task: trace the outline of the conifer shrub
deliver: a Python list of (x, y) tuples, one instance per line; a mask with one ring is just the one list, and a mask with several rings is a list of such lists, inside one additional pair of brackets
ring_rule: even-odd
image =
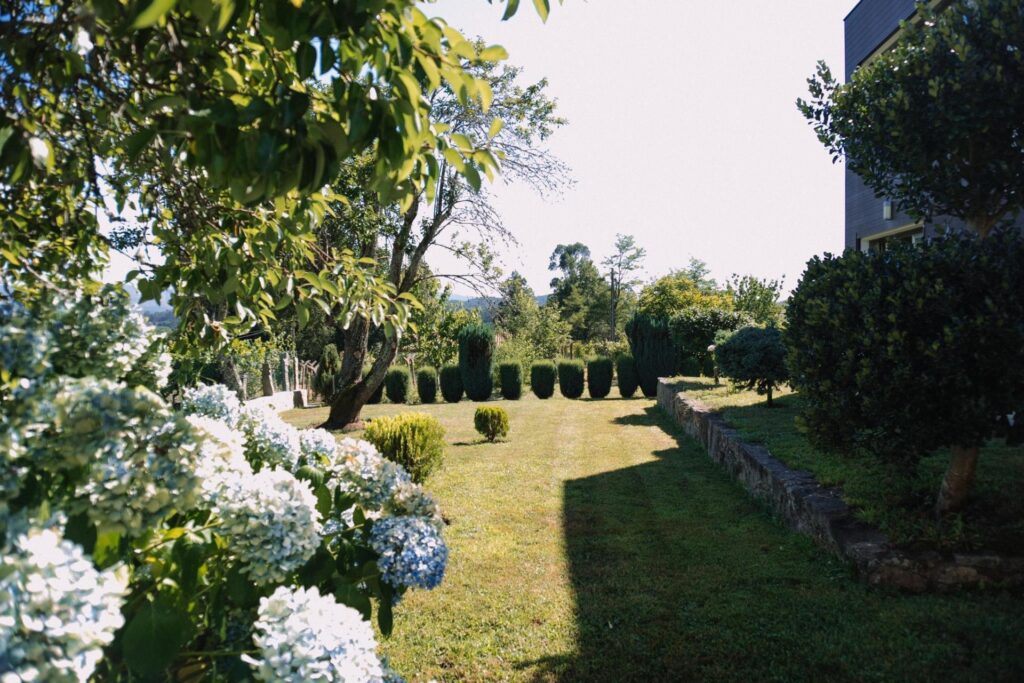
[(463, 385), (467, 398), (474, 401), (484, 401), (490, 399), (493, 389), (492, 365), (495, 343), (493, 330), (484, 324), (474, 323), (464, 326), (459, 333), (459, 365)]
[(403, 413), (389, 417), (379, 417), (369, 421), (363, 437), (375, 446), (385, 458), (402, 466), (408, 471), (414, 482), (421, 483), (443, 463), (445, 440), (445, 431), (438, 420), (424, 413)]
[(539, 361), (532, 364), (531, 369), (531, 389), (536, 396), (541, 399), (548, 399), (553, 395), (557, 374), (556, 366), (550, 361)]
[(609, 358), (598, 358), (590, 360), (587, 364), (587, 386), (589, 397), (598, 399), (607, 397), (610, 392), (613, 378), (613, 361)]
[(620, 395), (624, 398), (629, 398), (633, 397), (639, 385), (639, 379), (637, 374), (633, 356), (629, 354), (621, 354), (616, 360), (616, 375), (618, 379), (618, 388)]
[(502, 397), (508, 400), (517, 400), (521, 398), (522, 392), (522, 366), (516, 362), (511, 363), (502, 363), (499, 367), (500, 388)]
[(459, 367), (455, 365), (450, 365), (442, 367), (440, 374), (440, 387), (442, 396), (447, 403), (457, 403), (462, 399), (464, 392), (461, 371)]
[(582, 396), (584, 388), (584, 365), (582, 361), (565, 359), (558, 363), (558, 380), (561, 393), (565, 398), (576, 399)]
[(332, 398), (336, 390), (336, 377), (341, 369), (341, 359), (337, 347), (329, 342), (322, 350), (316, 373), (313, 378), (312, 387), (317, 395), (328, 401)]
[(384, 381), (385, 391), (389, 402), (397, 404), (404, 404), (408, 402), (410, 385), (410, 376), (407, 368), (403, 366), (396, 366), (388, 370)]
[(438, 375), (436, 369), (428, 366), (418, 369), (416, 376), (416, 386), (420, 402), (424, 404), (432, 404), (436, 402), (438, 386)]
[(484, 406), (476, 409), (474, 416), (474, 424), (476, 431), (485, 437), (488, 441), (492, 443), (498, 439), (507, 436), (509, 429), (509, 418), (507, 413), (503, 408), (496, 406)]
[(678, 366), (678, 355), (672, 340), (667, 319), (637, 312), (627, 323), (625, 329), (633, 356), (641, 390), (646, 397), (651, 398), (656, 397), (658, 377), (668, 377), (677, 374)]

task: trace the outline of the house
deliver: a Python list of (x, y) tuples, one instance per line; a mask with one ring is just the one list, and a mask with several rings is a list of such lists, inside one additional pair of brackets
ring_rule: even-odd
[[(847, 168), (845, 183), (845, 246), (865, 251), (885, 248), (892, 241), (917, 241), (953, 229), (966, 229), (964, 223), (956, 218), (939, 216), (925, 224), (899, 211), (893, 202), (885, 198), (876, 197), (857, 175)], [(845, 18), (845, 79), (848, 81), (855, 69), (891, 47), (897, 40), (900, 22), (911, 19), (915, 13), (915, 0), (860, 0)], [(932, 0), (937, 7), (948, 5), (950, 0)]]

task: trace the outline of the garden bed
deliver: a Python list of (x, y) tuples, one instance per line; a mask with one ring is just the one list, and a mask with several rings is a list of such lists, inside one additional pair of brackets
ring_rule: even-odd
[[(809, 476), (806, 483), (792, 482), (793, 486), (816, 486), (822, 490), (813, 494), (833, 498), (849, 512), (850, 522), (881, 530), (886, 545), (915, 557), (927, 557), (930, 564), (939, 563), (938, 556), (972, 565), (979, 558), (990, 564), (995, 556), (1021, 557), (1024, 553), (1024, 504), (1017, 493), (1024, 482), (1024, 459), (1020, 450), (993, 443), (982, 452), (974, 494), (965, 512), (939, 526), (934, 517), (932, 505), (949, 454), (940, 452), (925, 459), (914, 477), (901, 476), (868, 457), (851, 458), (815, 450), (797, 428), (801, 404), (799, 395), (783, 391), (773, 408), (768, 408), (763, 398), (752, 392), (734, 390), (725, 385), (715, 387), (711, 379), (685, 378), (665, 385), (669, 396), (679, 392), (688, 405), (674, 410), (688, 413), (684, 419), (692, 420), (691, 404), (701, 414), (701, 405), (720, 414), (723, 421), (716, 427), (730, 431), (729, 437), (760, 449), (794, 474)], [(673, 410), (663, 399), (663, 407)]]

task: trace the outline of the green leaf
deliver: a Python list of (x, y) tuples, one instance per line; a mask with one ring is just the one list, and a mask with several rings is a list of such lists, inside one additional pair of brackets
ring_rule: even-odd
[(157, 676), (166, 671), (170, 664), (174, 661), (182, 647), (191, 638), (192, 624), (187, 613), (159, 598), (154, 602), (145, 604), (130, 620), (124, 630), (121, 643), (125, 662), (135, 674), (148, 678)]
[(505, 13), (502, 17), (502, 21), (507, 20), (514, 16), (518, 9), (519, 4), (520, 0), (508, 0)]
[(309, 43), (303, 43), (300, 44), (296, 52), (296, 64), (299, 77), (306, 80), (312, 76), (316, 62), (316, 49)]
[(504, 125), (503, 121), (499, 118), (495, 118), (492, 122), (489, 129), (488, 135), (488, 139), (492, 140), (499, 134), (502, 129)]
[(385, 637), (389, 637), (393, 630), (393, 614), (391, 600), (386, 599), (381, 601), (378, 610), (378, 624), (382, 633)]
[(541, 17), (542, 21), (546, 22), (550, 9), (550, 0), (534, 0), (534, 5), (539, 16)]
[(494, 62), (506, 60), (509, 58), (507, 50), (503, 47), (499, 45), (494, 45), (483, 49), (479, 55), (479, 59), (483, 61)]
[(138, 15), (132, 25), (133, 28), (144, 28), (153, 25), (175, 6), (177, 0), (155, 0)]
[(101, 530), (97, 535), (95, 545), (93, 551), (93, 559), (96, 565), (100, 568), (104, 568), (109, 566), (116, 562), (119, 557), (119, 553), (121, 538), (121, 534), (119, 531)]

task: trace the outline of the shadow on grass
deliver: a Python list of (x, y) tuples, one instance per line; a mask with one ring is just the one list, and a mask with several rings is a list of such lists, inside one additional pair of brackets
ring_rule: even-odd
[[(992, 595), (963, 597), (901, 596), (868, 589), (852, 578), (849, 567), (778, 524), (653, 405), (638, 413), (614, 419), (623, 429), (659, 427), (674, 438), (677, 446), (652, 452), (654, 459), (629, 467), (567, 481), (563, 485), (563, 531), (576, 608), (577, 652), (517, 663), (519, 670), (534, 669), (534, 681), (569, 681), (814, 680), (921, 680), (949, 676), (1009, 678), (1024, 670), (1021, 598)], [(623, 448), (629, 448), (629, 431), (623, 431)]]

